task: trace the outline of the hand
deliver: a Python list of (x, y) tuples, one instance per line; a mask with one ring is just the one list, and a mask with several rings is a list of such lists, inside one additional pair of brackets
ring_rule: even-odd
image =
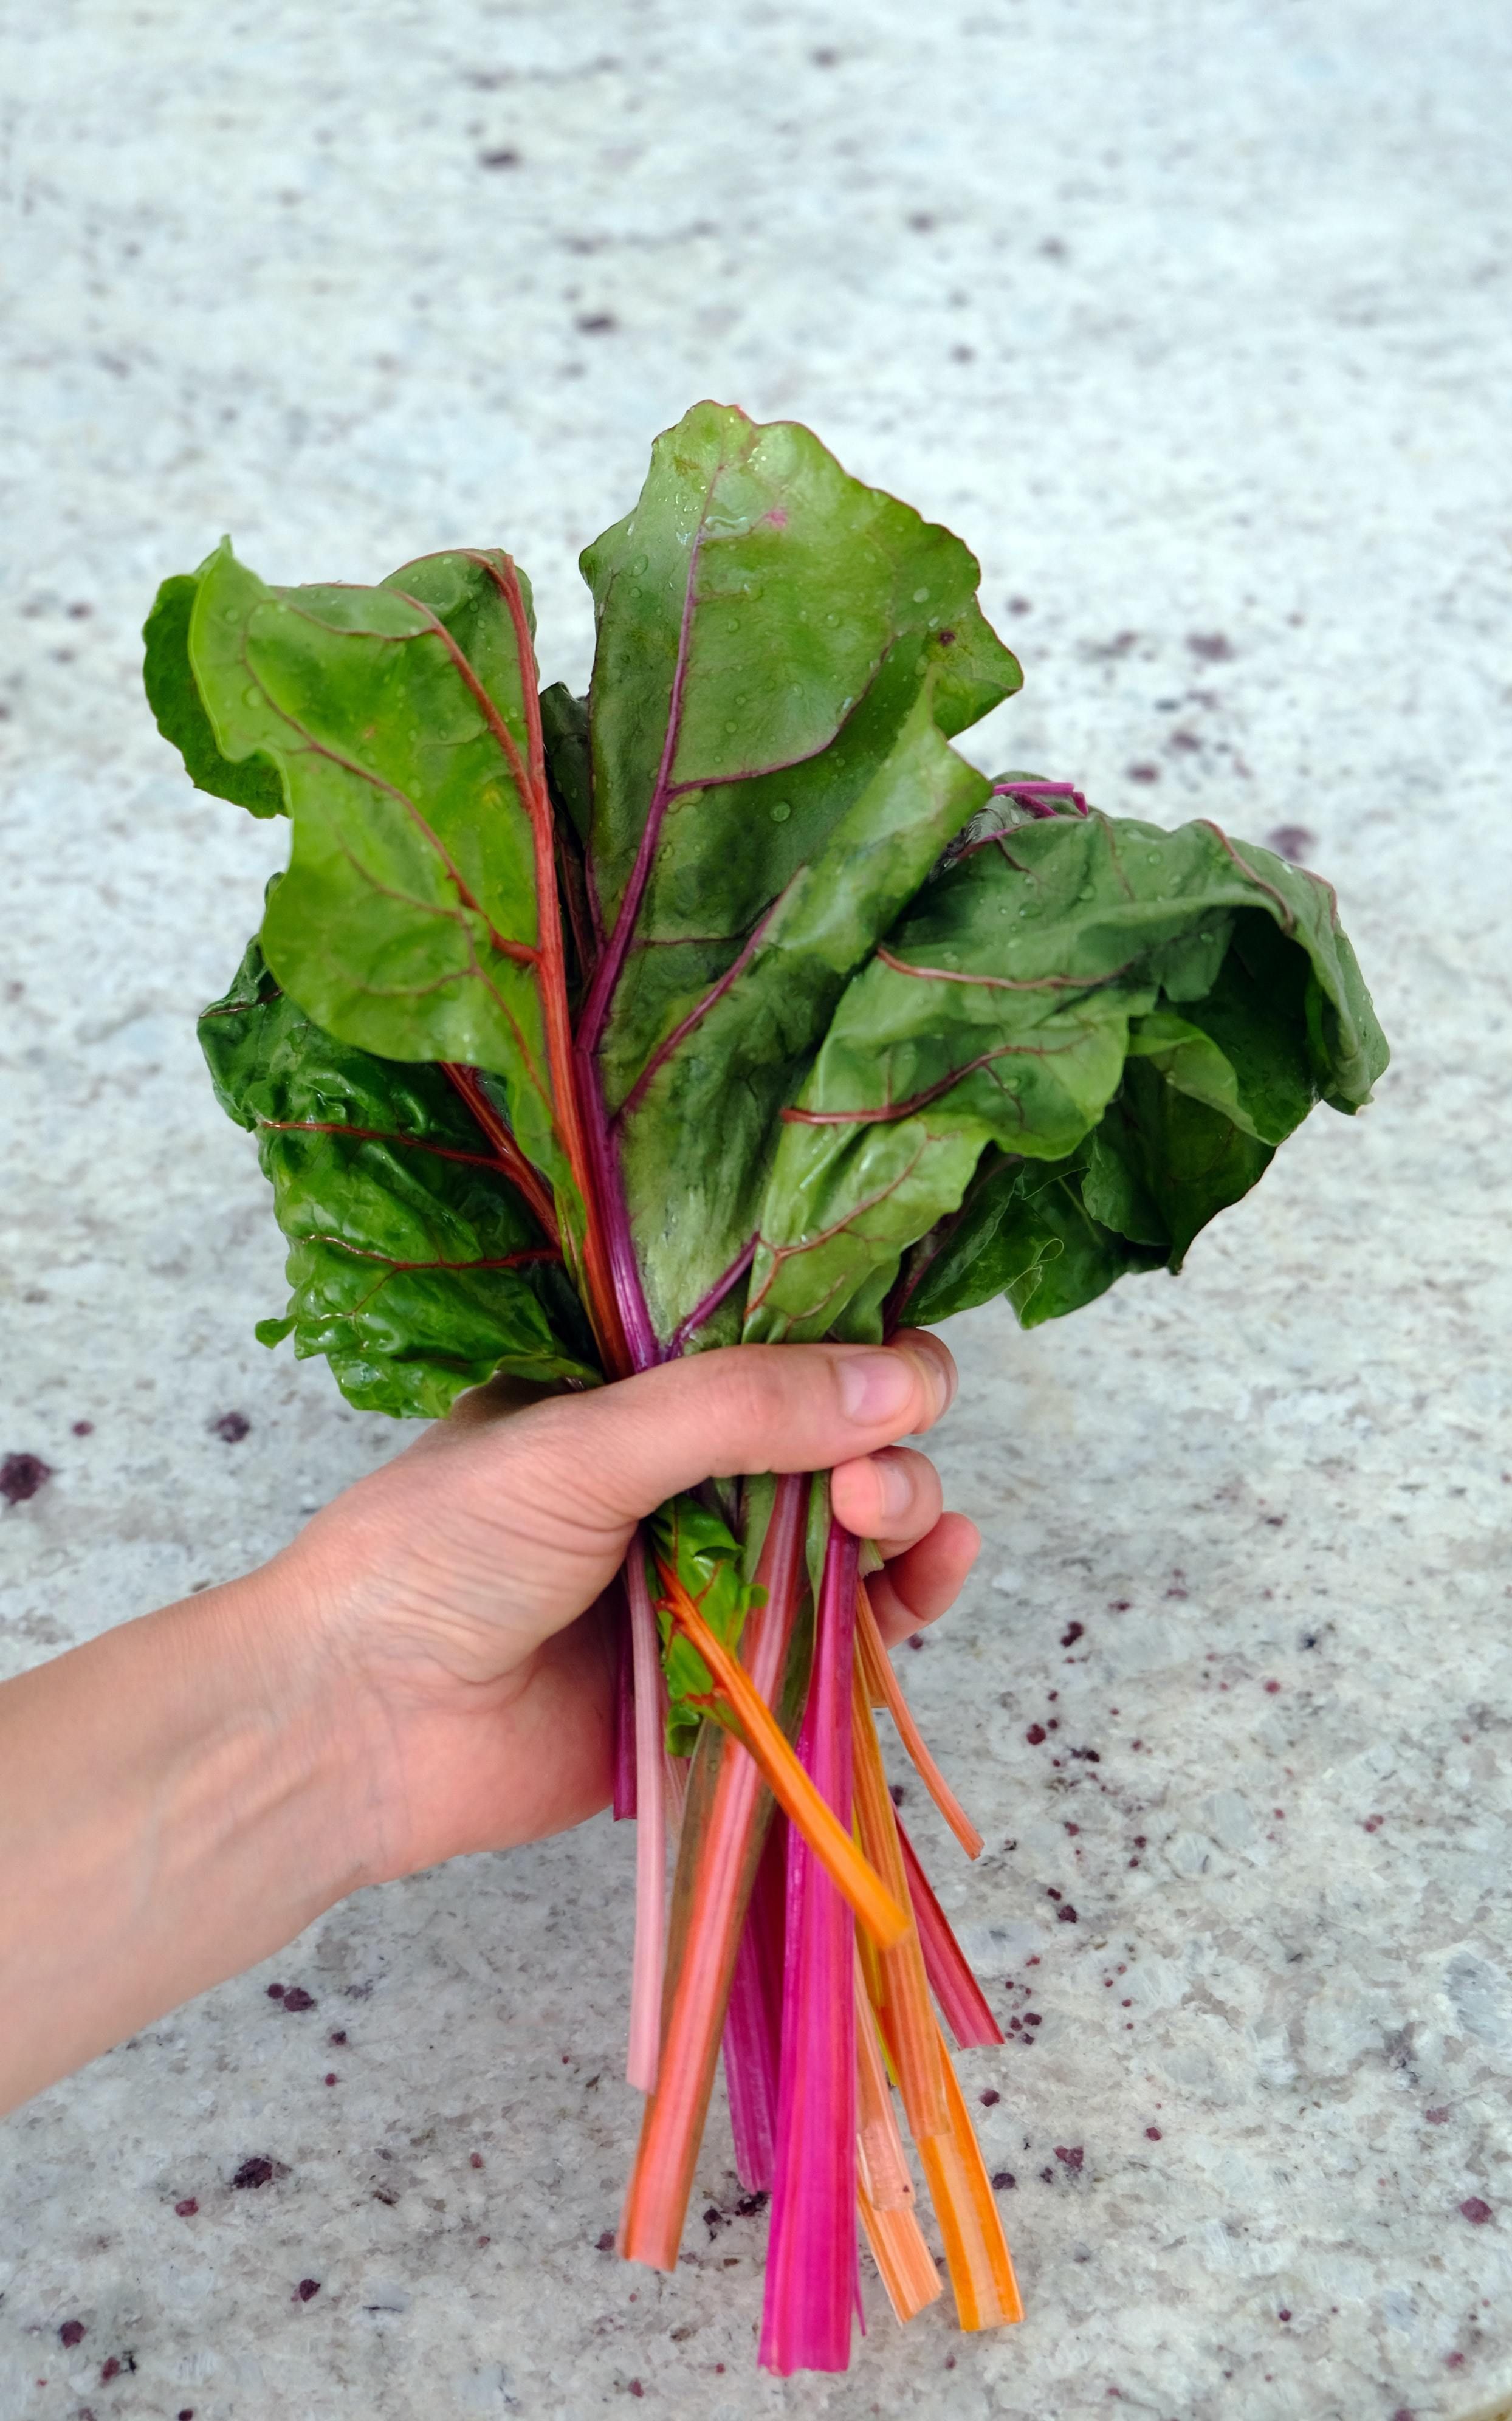
[(511, 1410), (507, 1391), (484, 1389), (395, 1460), (336, 1500), (273, 1562), (242, 1579), (113, 1630), (0, 1688), (0, 2111), (204, 1988), (279, 1948), (348, 1892), (468, 1850), (506, 1847), (583, 1820), (609, 1796), (612, 1664), (597, 1601), (619, 1567), (638, 1519), (707, 1476), (832, 1467), (835, 1514), (890, 1558), (868, 1585), (884, 1635), (894, 1641), (949, 1604), (977, 1551), (973, 1524), (943, 1511), (929, 1462), (895, 1442), (931, 1426), (954, 1394), (952, 1359), (932, 1336), (906, 1335), (886, 1351), (818, 1346), (734, 1349), (676, 1363), (597, 1392)]
[(361, 1861), (369, 1874), (395, 1876), (464, 1851), (506, 1847), (578, 1822), (606, 1803), (611, 1784), (613, 1653), (598, 1600), (619, 1569), (638, 1520), (673, 1493), (712, 1475), (833, 1467), (832, 1502), (842, 1523), (877, 1542), (887, 1562), (867, 1585), (889, 1645), (940, 1616), (955, 1598), (980, 1544), (970, 1521), (943, 1511), (939, 1479), (927, 1458), (890, 1442), (930, 1426), (954, 1398), (955, 1364), (938, 1338), (914, 1331), (883, 1351), (825, 1346), (734, 1349), (678, 1362), (592, 1395), (552, 1398), (522, 1411), (508, 1387), (479, 1390), (393, 1462), (335, 1502), (290, 1549), (306, 1597), (320, 1606), (327, 1643), (373, 1745)]

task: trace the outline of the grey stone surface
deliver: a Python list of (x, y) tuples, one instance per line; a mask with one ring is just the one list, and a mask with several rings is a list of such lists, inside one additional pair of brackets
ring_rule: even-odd
[[(633, 495), (650, 435), (703, 391), (812, 420), (847, 461), (962, 530), (1030, 678), (980, 752), (1073, 776), (1105, 805), (1316, 836), (1398, 1051), (1373, 1112), (1352, 1127), (1322, 1113), (1174, 1284), (1152, 1278), (1031, 1339), (993, 1312), (957, 1325), (967, 1386), (941, 1444), (951, 1489), (989, 1539), (966, 1604), (905, 1675), (990, 1838), (974, 1872), (918, 1820), (998, 2007), (1043, 2012), (1035, 2045), (963, 2062), (1005, 2193), (1029, 2316), (1004, 2338), (962, 2339), (939, 2307), (900, 2335), (868, 2286), (872, 2331), (848, 2381), (775, 2384), (754, 2371), (760, 2226), (694, 2219), (685, 2267), (662, 2280), (595, 2249), (615, 2219), (635, 2118), (621, 2075), (631, 1852), (611, 1826), (376, 1892), (30, 2106), (0, 2131), (0, 2412), (5, 2417), (577, 2415), (637, 2398), (669, 2414), (909, 2413), (1068, 2421), (1129, 2409), (1161, 2421), (1465, 2421), (1512, 2388), (1509, 1529), (1507, 752), (1508, 23), (1484, 0), (1167, 3), (1163, 0), (864, 0), (239, 8), (57, 4), (3, 21), (5, 627), (6, 1449), (39, 1453), (55, 1476), (0, 1519), (6, 1670), (261, 1556), (398, 1438), (249, 1335), (280, 1298), (278, 1247), (246, 1144), (218, 1119), (195, 1058), (191, 1016), (232, 968), (281, 836), (187, 790), (140, 706), (134, 633), (158, 574), (196, 560), (224, 527), (270, 577), (373, 577), (428, 543), (506, 539), (536, 577), (548, 673), (583, 674), (590, 627), (574, 551)], [(694, 2207), (730, 2210), (728, 2132), (713, 2125)], [(286, 2014), (267, 1982), (304, 1985), (316, 2006)]]

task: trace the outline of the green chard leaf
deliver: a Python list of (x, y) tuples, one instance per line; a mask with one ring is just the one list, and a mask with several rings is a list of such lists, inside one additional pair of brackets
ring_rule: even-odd
[(601, 1167), (621, 1196), (646, 1301), (641, 1353), (725, 1342), (739, 1334), (744, 1281), (784, 1103), (792, 1098), (847, 981), (990, 790), (985, 778), (952, 752), (947, 740), (1021, 685), (1019, 665), (986, 625), (974, 598), (980, 570), (961, 542), (890, 497), (848, 476), (807, 430), (703, 403), (660, 441), (637, 508), (583, 557), (599, 616), (592, 689), (589, 854), (600, 958), (579, 1034), (594, 1080)]
[(1128, 1269), (1178, 1264), (1196, 1231), (1257, 1180), (1276, 1147), (1319, 1097), (1347, 1113), (1362, 1105), (1386, 1060), (1385, 1046), (1327, 885), (1259, 848), (1238, 848), (1209, 823), (1177, 831), (1096, 814), (1031, 823), (976, 844), (930, 882), (841, 1000), (804, 1089), (787, 1114), (753, 1267), (746, 1334), (755, 1338), (878, 1335), (904, 1252), (927, 1239), (905, 1271), (893, 1311), (909, 1320), (932, 1320), (1005, 1291), (1029, 1324), (1089, 1302)]
[[(721, 1519), (690, 1495), (679, 1495), (662, 1506), (647, 1523), (653, 1558), (648, 1579), (654, 1601), (662, 1595), (654, 1559), (673, 1569), (716, 1637), (733, 1650), (738, 1648), (747, 1615), (765, 1601), (765, 1591), (747, 1578), (744, 1551)], [(662, 1612), (660, 1624), (670, 1704), (666, 1730), (666, 1747), (673, 1756), (690, 1755), (705, 1715), (725, 1722), (723, 1707), (713, 1701), (713, 1680), (702, 1657), (684, 1636), (673, 1632), (669, 1615)]]
[(259, 1323), (258, 1335), (271, 1346), (291, 1333), (298, 1356), (325, 1355), (343, 1392), (356, 1406), (397, 1415), (441, 1416), (460, 1393), (500, 1373), (550, 1385), (596, 1378), (592, 1346), (574, 1290), (530, 1210), (512, 1187), (461, 1098), (439, 1069), (382, 1059), (323, 1033), (278, 986), (254, 941), (227, 993), (202, 1013), (198, 1032), (221, 1107), (257, 1137), (260, 1165), (273, 1187), (276, 1218), (289, 1243), (287, 1272), (292, 1294), (285, 1316)]
[(488, 1070), (503, 1080), (513, 1131), (526, 1158), (553, 1182), (574, 1236), (583, 1223), (553, 1114), (537, 883), (541, 846), (549, 866), (554, 838), (536, 747), (536, 677), (528, 586), (503, 554), (455, 550), (409, 565), (378, 586), (267, 587), (223, 544), (194, 575), (165, 584), (148, 625), (148, 687), (161, 722), (196, 782), (268, 814), (273, 786), (293, 820), (291, 861), (265, 913), (262, 945), (278, 983), (327, 1034), (391, 1060), (452, 1062)]

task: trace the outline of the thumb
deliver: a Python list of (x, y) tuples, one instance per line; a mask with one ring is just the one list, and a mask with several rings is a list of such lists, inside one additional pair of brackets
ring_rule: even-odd
[(831, 1469), (929, 1428), (950, 1404), (956, 1389), (955, 1362), (942, 1341), (922, 1331), (905, 1331), (884, 1348), (827, 1344), (731, 1347), (669, 1363), (584, 1396), (553, 1398), (510, 1422), (514, 1442), (530, 1445), (538, 1470), (554, 1471), (586, 1521), (627, 1529), (671, 1495), (711, 1476)]

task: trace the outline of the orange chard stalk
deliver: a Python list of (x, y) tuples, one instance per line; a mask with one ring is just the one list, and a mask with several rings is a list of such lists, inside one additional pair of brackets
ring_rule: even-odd
[(909, 1756), (941, 1814), (969, 1857), (974, 1859), (983, 1849), (983, 1839), (956, 1797), (926, 1744), (912, 1715), (881, 1637), (865, 1586), (858, 1591), (857, 1639), (858, 1663), (865, 1679), (869, 1706), (884, 1706), (889, 1711)]
[(910, 1909), (910, 1924), (900, 1942), (890, 1947), (879, 1947), (869, 1966), (879, 2019), (900, 2086), (910, 2127), (916, 2140), (945, 2132), (949, 2123), (934, 2016), (892, 1804), (859, 1661), (852, 1670), (853, 1809), (864, 1852), (892, 1892)]
[(864, 2184), (858, 2185), (858, 2208), (870, 2250), (897, 2320), (905, 2324), (943, 2294), (943, 2288), (936, 2266), (913, 2210), (907, 2206), (881, 2207), (873, 2203)]
[(950, 2116), (949, 2133), (921, 2140), (917, 2147), (937, 2215), (961, 2329), (972, 2331), (1019, 2322), (1022, 2317), (1022, 2306), (993, 2192), (964, 2100), (941, 2036), (939, 2043)]
[(855, 1976), (857, 2064), (858, 2169), (865, 2194), (876, 2210), (891, 2210), (912, 2205), (914, 2196), (879, 2038), (865, 1972), (858, 1954)]
[(713, 1676), (716, 1693), (735, 1717), (743, 1742), (772, 1792), (861, 1924), (881, 1949), (890, 1948), (912, 1930), (912, 1918), (906, 1911), (906, 1883), (900, 1893), (887, 1890), (808, 1778), (783, 1732), (740, 1664), (708, 1626), (674, 1571), (660, 1560), (658, 1569), (671, 1619), (695, 1648)]

